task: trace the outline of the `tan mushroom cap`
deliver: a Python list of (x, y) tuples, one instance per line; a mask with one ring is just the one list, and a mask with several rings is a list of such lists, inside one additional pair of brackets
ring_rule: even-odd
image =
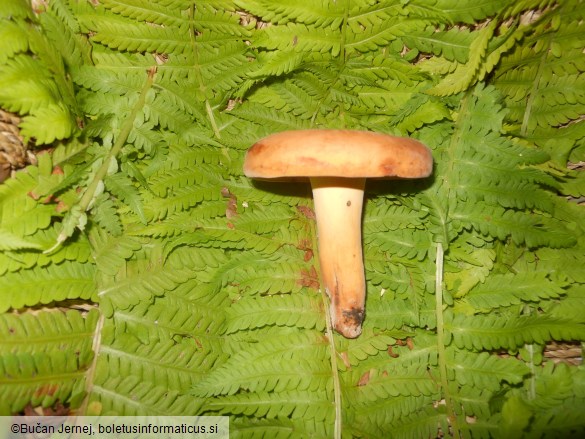
[(246, 155), (244, 166), (244, 174), (250, 178), (269, 179), (279, 179), (297, 177), (334, 177), (361, 178), (421, 178), (429, 176), (432, 171), (433, 161), (430, 149), (417, 140), (364, 131), (319, 129), (287, 131), (271, 135), (260, 140), (249, 149)]

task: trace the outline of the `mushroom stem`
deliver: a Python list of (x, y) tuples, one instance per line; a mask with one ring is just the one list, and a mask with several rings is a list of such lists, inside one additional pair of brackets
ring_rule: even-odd
[(361, 228), (362, 212), (365, 178), (311, 177), (311, 182), (313, 193), (317, 226), (319, 259), (324, 286), (331, 301), (330, 313), (333, 326), (339, 333), (348, 338), (355, 338), (361, 334), (361, 327), (364, 316), (365, 298), (365, 280), (362, 251)]

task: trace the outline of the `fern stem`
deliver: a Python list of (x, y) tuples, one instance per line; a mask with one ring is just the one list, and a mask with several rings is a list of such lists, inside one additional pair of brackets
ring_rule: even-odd
[(526, 344), (525, 347), (529, 355), (530, 359), (529, 363), (530, 373), (530, 379), (528, 391), (528, 399), (533, 401), (536, 397), (536, 369), (534, 359), (535, 354), (534, 353), (534, 344)]
[(93, 386), (94, 381), (97, 368), (97, 362), (102, 340), (102, 331), (105, 319), (104, 315), (100, 310), (100, 316), (97, 322), (93, 339), (92, 350), (94, 354), (91, 365), (86, 374), (86, 382), (85, 386), (86, 394), (82, 403), (78, 410), (78, 414), (83, 416), (87, 414), (88, 405)]
[(349, 10), (350, 0), (345, 0), (344, 16), (342, 24), (340, 40), (340, 57), (343, 62), (345, 62), (345, 44), (346, 40), (347, 26), (349, 15)]
[(544, 51), (539, 64), (537, 72), (535, 77), (529, 94), (527, 99), (525, 113), (524, 111), (523, 119), (520, 132), (521, 136), (525, 137), (528, 132), (528, 127), (535, 98), (540, 88), (540, 83), (546, 63), (551, 43), (551, 37), (549, 36), (548, 40), (547, 49)]
[[(334, 434), (334, 439), (341, 439), (342, 425), (342, 411), (341, 388), (337, 363), (337, 351), (335, 345), (334, 335), (331, 318), (329, 311), (330, 307), (329, 299), (324, 288), (320, 288), (321, 295), (325, 317), (326, 325), (326, 336), (329, 342), (330, 352), (330, 359), (334, 392), (334, 405), (335, 411)], [(312, 247), (314, 254), (314, 259), (319, 280), (319, 285), (323, 285), (320, 263), (319, 262), (319, 255), (314, 253), (318, 250), (316, 224), (311, 222)]]
[(221, 139), (221, 135), (214, 117), (213, 110), (208, 100), (205, 101), (207, 115), (208, 115), (212, 128), (213, 131), (215, 135), (218, 139)]
[(138, 99), (131, 112), (124, 122), (116, 140), (94, 177), (81, 199), (79, 205), (85, 212), (90, 204), (99, 185), (103, 180), (107, 174), (111, 160), (119, 154), (134, 126), (134, 122), (138, 114), (144, 107), (147, 93), (153, 85), (156, 72), (156, 67), (151, 67), (148, 71), (147, 79), (144, 84)]
[(147, 78), (143, 86), (138, 99), (131, 112), (124, 122), (114, 144), (107, 154), (87, 187), (78, 203), (71, 208), (70, 217), (75, 223), (71, 229), (70, 229), (62, 223), (62, 230), (57, 238), (57, 242), (50, 248), (44, 251), (45, 254), (50, 254), (71, 236), (73, 227), (77, 227), (82, 229), (85, 224), (81, 219), (89, 208), (99, 188), (107, 174), (111, 164), (112, 158), (115, 158), (120, 152), (134, 126), (134, 122), (138, 114), (144, 107), (147, 93), (154, 84), (154, 79), (157, 70), (156, 66), (152, 66), (148, 70)]
[(337, 352), (335, 347), (334, 334), (332, 329), (332, 325), (330, 313), (328, 312), (329, 306), (328, 299), (323, 288), (320, 290), (325, 312), (326, 324), (326, 335), (329, 341), (332, 376), (334, 388), (334, 401), (335, 411), (334, 434), (334, 439), (341, 439), (342, 424), (341, 403), (341, 389), (337, 361)]
[(438, 358), (442, 394), (445, 400), (449, 422), (452, 429), (453, 437), (457, 438), (461, 437), (459, 429), (453, 401), (451, 397), (448, 385), (445, 345), (443, 310), (443, 296), (442, 292), (443, 282), (443, 265), (444, 253), (442, 244), (438, 241), (437, 245), (436, 262), (435, 290), (436, 306), (437, 336)]
[(193, 50), (194, 61), (193, 68), (199, 86), (199, 90), (204, 100), (206, 112), (212, 129), (215, 135), (219, 139), (221, 139), (221, 135), (214, 117), (213, 110), (209, 101), (206, 97), (206, 88), (201, 71), (199, 60), (199, 51), (197, 43), (195, 40), (196, 36), (195, 28), (193, 26), (195, 10), (195, 4), (192, 4), (189, 10), (189, 30), (190, 40)]

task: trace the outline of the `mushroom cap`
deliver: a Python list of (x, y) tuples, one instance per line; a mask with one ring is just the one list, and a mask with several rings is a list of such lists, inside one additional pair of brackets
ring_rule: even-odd
[(284, 179), (298, 177), (397, 178), (421, 178), (429, 176), (432, 171), (433, 161), (430, 149), (417, 140), (366, 131), (319, 129), (278, 132), (260, 140), (248, 150), (244, 164), (244, 172), (247, 177), (262, 179)]

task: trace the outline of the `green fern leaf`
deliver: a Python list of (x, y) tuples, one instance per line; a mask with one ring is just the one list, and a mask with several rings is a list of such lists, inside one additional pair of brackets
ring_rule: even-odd
[(58, 401), (68, 401), (72, 394), (81, 394), (83, 384), (82, 379), (84, 372), (78, 370), (77, 365), (67, 359), (72, 355), (67, 352), (58, 352), (51, 356), (40, 354), (32, 354), (24, 353), (20, 355), (13, 355), (0, 361), (0, 370), (3, 377), (11, 376), (20, 378), (15, 382), (8, 379), (0, 380), (3, 401), (0, 405), (0, 411), (4, 416), (8, 416), (15, 412), (21, 411), (29, 404), (40, 406), (50, 407)]
[(147, 220), (143, 203), (138, 190), (134, 184), (122, 173), (117, 173), (106, 177), (105, 181), (106, 189), (124, 203), (136, 214), (143, 224), (147, 224)]
[(0, 28), (0, 65), (4, 64), (17, 53), (26, 51), (28, 47), (27, 36), (27, 32), (17, 23), (3, 19)]
[[(320, 377), (330, 376), (330, 366), (324, 355), (328, 345), (322, 338), (320, 333), (302, 333), (288, 331), (288, 337), (281, 338), (283, 334), (264, 339), (258, 343), (253, 343), (235, 353), (224, 363), (219, 367), (215, 369), (205, 378), (195, 385), (194, 390), (195, 395), (206, 397), (217, 395), (232, 395), (242, 392), (267, 392), (271, 391), (280, 392), (290, 390), (301, 391), (308, 390), (315, 391), (329, 388), (328, 380)], [(294, 367), (282, 367), (283, 363), (294, 365)]]
[(134, 253), (141, 248), (141, 243), (134, 238), (124, 236), (122, 237), (109, 235), (106, 229), (91, 228), (89, 238), (93, 248), (93, 257), (95, 261), (97, 270), (110, 277), (116, 276), (120, 270), (125, 269), (124, 262), (132, 257)]
[(536, 343), (543, 344), (551, 340), (566, 340), (581, 339), (585, 334), (585, 325), (561, 319), (555, 319), (547, 317), (535, 316), (518, 317), (514, 319), (508, 319), (495, 315), (485, 315), (466, 316), (458, 314), (447, 320), (445, 326), (457, 347), (462, 348), (480, 350), (484, 349), (488, 350), (519, 347), (526, 343)]
[(103, 194), (96, 201), (96, 203), (91, 211), (95, 222), (102, 228), (114, 236), (120, 236), (123, 231), (121, 222), (115, 205), (113, 201), (109, 199)]
[(156, 199), (156, 202), (151, 202), (145, 195), (144, 214), (147, 221), (160, 220), (168, 216), (193, 207), (204, 201), (217, 201), (221, 198), (220, 190), (215, 186), (207, 185), (209, 186), (194, 186), (178, 188), (166, 197), (162, 199)]
[(423, 260), (427, 254), (430, 245), (428, 234), (415, 232), (410, 229), (400, 229), (391, 231), (386, 233), (369, 236), (364, 236), (364, 244), (367, 246), (377, 247), (381, 250), (389, 253), (398, 257), (409, 259), (415, 259), (419, 261)]
[(4, 251), (26, 249), (41, 249), (42, 247), (38, 244), (34, 242), (29, 241), (10, 232), (9, 231), (0, 229), (0, 251)]
[(383, 203), (377, 204), (371, 203), (367, 203), (365, 209), (365, 213), (363, 222), (364, 236), (370, 233), (392, 231), (409, 227), (414, 229), (422, 225), (422, 221), (425, 215), (425, 212), (416, 211), (404, 206)]
[[(146, 382), (138, 375), (122, 376), (109, 376), (107, 369), (107, 363), (103, 362), (97, 369), (97, 379), (93, 386), (89, 401), (90, 407), (99, 407), (99, 411), (93, 413), (90, 408), (89, 414), (94, 416), (115, 413), (122, 416), (150, 416), (154, 414), (160, 416), (195, 416), (198, 412), (199, 405), (193, 398), (178, 391), (169, 389), (151, 382)], [(128, 404), (129, 400), (133, 403)]]
[[(105, 278), (99, 286), (97, 295), (105, 315), (111, 316), (115, 309), (124, 309), (143, 301), (151, 300), (154, 295), (162, 295), (166, 291), (172, 290), (180, 283), (184, 282), (189, 276), (189, 272), (177, 270), (171, 271), (160, 265), (143, 259), (139, 261), (127, 261), (125, 269), (118, 272), (118, 276)], [(104, 267), (108, 268), (112, 266), (109, 261)], [(130, 251), (123, 247), (117, 251)], [(117, 258), (113, 263), (118, 263)]]
[(227, 313), (227, 320), (226, 333), (230, 334), (238, 331), (259, 328), (269, 325), (297, 327), (322, 331), (324, 327), (324, 320), (322, 312), (322, 303), (319, 298), (298, 294), (277, 295), (264, 298), (242, 299), (232, 306)]
[[(67, 349), (77, 349), (84, 354), (83, 361), (87, 363), (91, 360), (92, 332), (95, 328), (99, 314), (95, 309), (86, 313), (72, 310), (62, 311), (44, 310), (40, 312), (26, 312), (18, 315), (14, 314), (1, 314), (0, 319), (0, 331), (2, 338), (0, 345), (0, 355), (9, 355), (16, 352), (22, 353), (27, 352), (33, 354), (60, 350), (64, 342), (64, 338), (67, 338)], [(77, 339), (71, 335), (78, 335)]]
[(465, 297), (464, 302), (477, 310), (492, 310), (499, 307), (515, 305), (525, 302), (538, 302), (546, 299), (557, 298), (564, 294), (563, 283), (558, 280), (552, 281), (547, 272), (530, 272), (528, 273), (521, 273), (501, 275), (492, 275), (483, 283), (472, 289)]
[(212, 402), (205, 403), (205, 409), (221, 414), (252, 416), (269, 419), (284, 416), (293, 420), (302, 419), (313, 419), (318, 422), (331, 423), (333, 419), (332, 405), (328, 398), (328, 392), (321, 390), (311, 390), (309, 391), (291, 391), (274, 393), (266, 392), (244, 393), (215, 398)]
[(437, 31), (429, 27), (419, 34), (409, 35), (404, 37), (405, 42), (410, 46), (426, 53), (431, 53), (438, 56), (442, 56), (449, 61), (455, 61), (459, 63), (464, 64), (469, 60), (469, 49), (474, 36), (472, 33), (465, 29), (450, 29), (446, 31)]
[(454, 219), (470, 225), (480, 233), (493, 235), (504, 241), (509, 236), (518, 244), (524, 243), (530, 247), (549, 246), (555, 248), (570, 246), (575, 243), (574, 238), (567, 232), (562, 223), (545, 217), (535, 218), (519, 212), (486, 206), (480, 203), (473, 206), (458, 204), (457, 213), (452, 214)]
[(422, 304), (417, 308), (414, 303), (401, 300), (392, 300), (378, 294), (378, 298), (370, 297), (367, 302), (368, 314), (366, 318), (367, 324), (379, 329), (398, 329), (404, 326), (413, 326), (424, 325), (430, 328), (434, 328), (436, 324), (434, 305), (425, 295)]
[(338, 349), (347, 359), (352, 366), (358, 366), (360, 362), (366, 360), (368, 357), (376, 355), (380, 352), (387, 350), (390, 345), (394, 344), (396, 340), (392, 337), (383, 333), (378, 333), (367, 329), (363, 331), (363, 336), (354, 342), (350, 343), (347, 340), (343, 340)]
[(529, 375), (530, 369), (522, 362), (514, 358), (505, 359), (483, 352), (478, 354), (474, 354), (452, 348), (447, 350), (447, 366), (449, 370), (450, 379), (455, 379), (459, 385), (470, 386), (489, 391), (496, 391), (500, 389), (501, 382), (504, 381), (510, 384), (517, 384), (521, 383), (524, 377)]
[(237, 438), (261, 438), (268, 437), (276, 439), (284, 439), (289, 438), (292, 432), (300, 438), (328, 439), (331, 435), (331, 429), (330, 425), (323, 422), (318, 422), (312, 419), (298, 419), (292, 420), (288, 418), (280, 417), (272, 419), (239, 416), (233, 418), (233, 422), (229, 422), (231, 427), (230, 434)]
[(482, 0), (478, 2), (471, 0), (458, 1), (456, 0), (440, 0), (435, 3), (434, 7), (448, 13), (450, 18), (454, 22), (462, 22), (470, 24), (479, 21), (483, 20), (488, 17), (492, 16), (501, 11), (510, 3), (508, 0)]
[(297, 23), (289, 23), (285, 25), (267, 27), (256, 40), (255, 46), (270, 50), (292, 50), (298, 52), (306, 52), (329, 53), (334, 56), (338, 56), (340, 49), (339, 39), (336, 29), (330, 26), (319, 26), (319, 32), (315, 32), (313, 28), (310, 28), (303, 24)]
[(135, 0), (107, 0), (99, 3), (106, 9), (123, 16), (137, 21), (153, 23), (163, 26), (176, 26), (184, 23), (184, 18), (179, 14), (179, 10), (156, 4), (148, 4)]
[(260, 53), (258, 56), (258, 61), (261, 67), (257, 70), (250, 73), (250, 76), (255, 79), (264, 78), (275, 76), (281, 76), (291, 72), (298, 68), (302, 63), (306, 55), (301, 53), (289, 52), (274, 51), (270, 52)]
[(263, 21), (270, 22), (274, 24), (285, 24), (292, 21), (309, 25), (338, 27), (341, 23), (343, 19), (343, 11), (340, 5), (330, 3), (322, 0), (309, 4), (302, 4), (292, 1), (284, 1), (274, 2), (263, 0), (254, 0), (252, 1), (236, 1), (236, 4), (244, 8), (256, 17), (260, 17)]
[(496, 29), (497, 21), (492, 21), (489, 25), (478, 31), (475, 39), (471, 42), (469, 51), (470, 55), (468, 62), (464, 64), (457, 63), (455, 68), (452, 73), (443, 78), (439, 83), (428, 92), (440, 96), (446, 96), (458, 93), (470, 87), (473, 83), (478, 74), (488, 50), (488, 44)]
[(154, 52), (174, 54), (182, 54), (187, 53), (190, 49), (189, 45), (180, 36), (185, 30), (175, 27), (150, 26), (145, 23), (139, 23), (121, 19), (117, 17), (105, 15), (101, 16), (96, 15), (90, 18), (91, 23), (84, 23), (96, 31), (91, 38), (92, 41), (98, 42), (113, 49), (135, 52)]
[(65, 262), (58, 265), (51, 265), (46, 268), (40, 268), (5, 274), (0, 279), (0, 291), (2, 295), (0, 299), (0, 312), (4, 312), (11, 308), (16, 309), (70, 299), (86, 299), (95, 298), (94, 265), (72, 262)]
[(145, 345), (133, 337), (118, 336), (113, 344), (102, 344), (99, 354), (104, 356), (102, 361), (108, 362), (110, 376), (124, 376), (133, 375), (142, 377), (145, 382), (154, 383), (174, 391), (186, 392), (206, 373), (210, 363), (206, 358), (210, 352), (204, 352), (194, 343), (182, 343), (178, 344), (169, 339)]
[(218, 358), (224, 358), (223, 341), (219, 335), (223, 330), (225, 319), (224, 313), (220, 310), (227, 307), (228, 301), (225, 295), (219, 293), (210, 298), (206, 289), (202, 288), (199, 282), (191, 280), (180, 285), (177, 289), (167, 292), (165, 296), (154, 298), (153, 303), (143, 302), (126, 309), (116, 309), (113, 318), (114, 323), (113, 334), (116, 339), (131, 335), (144, 344), (150, 344), (153, 340), (164, 344), (168, 339), (179, 345), (183, 343), (194, 344), (198, 350), (197, 358), (205, 361), (206, 367), (200, 371), (202, 373), (214, 365)]
[(366, 384), (353, 383), (354, 387), (355, 398), (359, 400), (366, 400), (369, 393), (370, 398), (390, 398), (402, 396), (419, 396), (423, 395), (430, 396), (436, 394), (436, 383), (429, 377), (426, 367), (411, 367), (407, 369), (400, 366), (394, 367), (390, 364), (382, 371), (373, 368), (367, 372), (367, 377), (362, 376), (359, 380), (366, 381)]
[(436, 409), (432, 407), (426, 406), (420, 410), (406, 417), (401, 419), (393, 425), (388, 425), (382, 430), (382, 434), (387, 434), (390, 432), (395, 438), (414, 439), (424, 437), (431, 437), (437, 434), (437, 428), (444, 432), (449, 428), (446, 414), (441, 407)]

